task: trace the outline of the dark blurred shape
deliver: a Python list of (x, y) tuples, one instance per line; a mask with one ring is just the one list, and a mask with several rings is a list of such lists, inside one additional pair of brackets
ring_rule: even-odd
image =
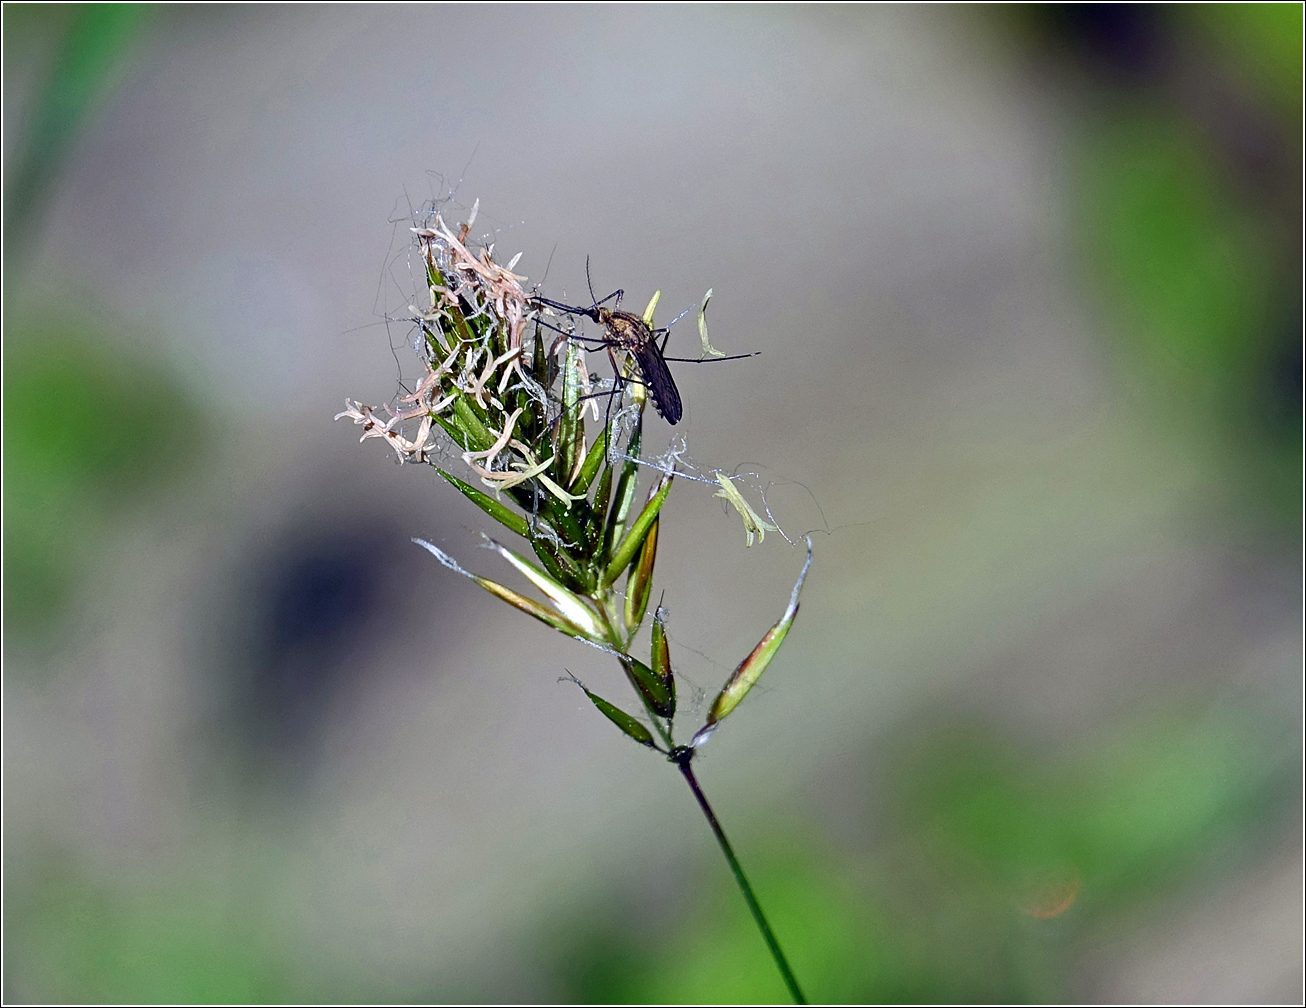
[(1278, 329), (1275, 345), (1264, 368), (1264, 417), (1273, 434), (1295, 438), (1300, 434), (1303, 411), (1303, 333), (1300, 311), (1289, 311), (1289, 316)]
[(1041, 20), (1050, 34), (1081, 58), (1091, 70), (1126, 84), (1142, 85), (1154, 82), (1163, 75), (1169, 62), (1168, 17), (1162, 6), (1154, 4), (1057, 4), (1041, 5), (1031, 13), (1036, 20)]
[(317, 722), (332, 695), (340, 673), (342, 656), (364, 633), (377, 614), (381, 579), (388, 561), (383, 544), (340, 527), (318, 531), (305, 540), (281, 545), (255, 574), (248, 601), (249, 685), (240, 700), (248, 725), (258, 740), (282, 750), (296, 746)]
[[(53, 14), (67, 20), (63, 43), (29, 118), (12, 167), (8, 174), (4, 220), (5, 264), (7, 269), (26, 244), (32, 223), (42, 210), (46, 197), (58, 177), (66, 152), (76, 139), (85, 118), (105, 96), (112, 75), (148, 10), (147, 4), (76, 4), (62, 11), (52, 4)], [(30, 5), (14, 5), (6, 13), (6, 30), (15, 9)]]
[(206, 448), (206, 426), (175, 380), (154, 360), (108, 337), (103, 323), (53, 322), (29, 324), (19, 321), (6, 329), (4, 387), (5, 627), (23, 639), (52, 638), (79, 582), (99, 554), (103, 521), (187, 475)]
[[(231, 614), (228, 633), (236, 637), (235, 653), (241, 655), (233, 681), (231, 664), (216, 671), (230, 682), (233, 726), (257, 754), (293, 776), (312, 770), (321, 726), (339, 692), (374, 676), (378, 671), (367, 663), (351, 664), (351, 655), (396, 617), (397, 593), (389, 587), (403, 582), (404, 557), (398, 550), (408, 542), (397, 530), (328, 519), (314, 522), (309, 530), (286, 532), (280, 540), (264, 544), (238, 593), (238, 608)], [(219, 649), (220, 654), (232, 654), (229, 647)]]

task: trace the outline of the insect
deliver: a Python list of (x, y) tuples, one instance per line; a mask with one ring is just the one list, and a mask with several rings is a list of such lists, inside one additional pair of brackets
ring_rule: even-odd
[[(681, 398), (658, 341), (658, 336), (668, 332), (664, 329), (654, 330), (638, 316), (618, 309), (624, 292), (618, 290), (587, 308), (570, 306), (537, 296), (531, 300), (569, 314), (584, 316), (603, 326), (608, 338), (598, 341), (605, 346), (626, 351), (634, 359), (659, 415), (673, 425), (679, 422), (683, 414)], [(604, 303), (614, 299), (614, 308), (604, 307)]]

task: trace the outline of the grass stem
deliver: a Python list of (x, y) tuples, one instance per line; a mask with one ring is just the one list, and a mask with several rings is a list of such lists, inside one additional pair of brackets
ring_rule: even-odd
[(803, 1005), (808, 1003), (741, 866), (715, 814), (691, 769), (689, 758), (675, 761), (699, 804), (718, 842), (767, 945), (795, 1003)]

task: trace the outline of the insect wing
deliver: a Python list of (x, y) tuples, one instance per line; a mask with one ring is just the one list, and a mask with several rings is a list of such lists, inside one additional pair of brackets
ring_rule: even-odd
[(659, 413), (672, 425), (678, 423), (683, 413), (680, 395), (667, 365), (654, 340), (650, 339), (631, 350)]

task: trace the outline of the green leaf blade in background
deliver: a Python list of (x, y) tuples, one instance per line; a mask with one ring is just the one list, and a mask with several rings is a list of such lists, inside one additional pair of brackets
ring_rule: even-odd
[[(58, 177), (67, 152), (74, 143), (84, 122), (112, 86), (114, 74), (150, 12), (150, 5), (130, 3), (89, 3), (73, 5), (67, 12), (68, 25), (58, 57), (50, 69), (43, 88), (24, 127), (22, 145), (7, 180), (4, 229), (6, 268), (26, 248), (33, 224)], [(15, 9), (25, 5), (17, 4), (5, 13), (6, 29)]]

